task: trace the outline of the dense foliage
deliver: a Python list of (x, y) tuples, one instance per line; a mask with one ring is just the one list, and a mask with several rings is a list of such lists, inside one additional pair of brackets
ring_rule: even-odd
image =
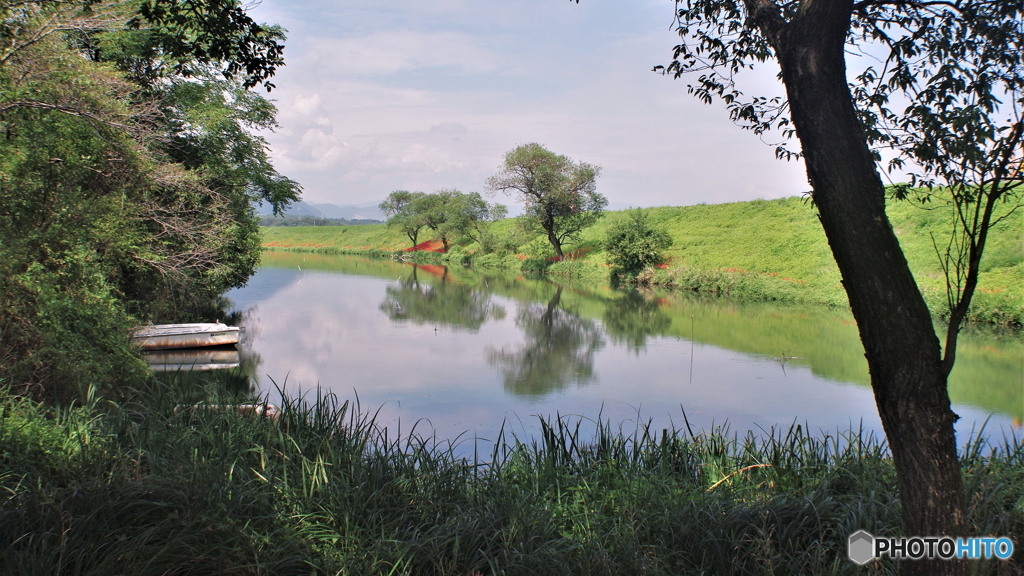
[[(21, 391), (54, 399), (72, 399), (90, 385), (107, 390), (141, 372), (143, 367), (128, 347), (127, 330), (147, 320), (194, 320), (211, 314), (210, 303), (224, 289), (243, 284), (255, 270), (259, 254), (258, 226), (251, 202), (260, 198), (281, 209), (297, 197), (299, 186), (276, 172), (269, 162), (265, 141), (249, 131), (274, 126), (274, 107), (264, 98), (243, 88), (252, 78), (240, 74), (228, 79), (214, 74), (209, 56), (164, 51), (151, 26), (129, 27), (128, 21), (140, 22), (136, 4), (84, 3), (5, 3), (0, 33), (7, 41), (0, 62), (0, 267), (0, 379)], [(189, 78), (173, 70), (190, 65)]]
[[(50, 418), (31, 403), (3, 398), (0, 410), (0, 573), (175, 575), (179, 574), (554, 575), (797, 574), (854, 575), (864, 570), (845, 559), (847, 536), (858, 527), (877, 535), (903, 535), (891, 459), (883, 442), (861, 430), (815, 437), (799, 425), (740, 438), (726, 431), (656, 430), (640, 423), (620, 430), (607, 423), (564, 418), (540, 420), (538, 439), (530, 443), (505, 434), (491, 442), (481, 440), (478, 462), (457, 457), (472, 441), (451, 448), (424, 435), (397, 435), (333, 397), (319, 397), (312, 404), (288, 403), (276, 419), (213, 408), (174, 410), (179, 402), (203, 398), (194, 386), (146, 400), (147, 416), (138, 420), (128, 406), (102, 416), (98, 406), (77, 407)], [(970, 534), (1024, 535), (1024, 518), (1017, 504), (1024, 475), (1024, 446), (1012, 438), (1003, 443), (972, 442), (963, 452), (962, 472), (973, 497), (968, 526)], [(977, 562), (977, 575), (1019, 573), (1020, 558)], [(872, 564), (873, 574), (898, 574), (900, 568), (887, 559)]]
[(424, 228), (431, 230), (442, 244), (444, 252), (448, 251), (452, 243), (460, 240), (473, 241), (486, 232), (488, 221), (503, 218), (506, 212), (505, 207), (499, 204), (492, 205), (483, 200), (478, 192), (465, 193), (452, 189), (443, 189), (433, 193), (394, 191), (378, 206), (388, 218), (387, 226), (399, 228), (410, 240), (414, 249), (417, 245), (420, 232)]
[(487, 189), (516, 195), (525, 203), (526, 215), (521, 221), (543, 231), (559, 259), (564, 256), (563, 243), (578, 241), (580, 233), (600, 219), (608, 202), (606, 198), (596, 191), (596, 179), (600, 173), (600, 167), (583, 162), (575, 162), (566, 156), (555, 154), (535, 142), (517, 147), (506, 154), (500, 172), (487, 180)]
[(609, 228), (604, 248), (608, 253), (609, 263), (629, 277), (635, 277), (646, 268), (663, 262), (662, 252), (672, 245), (673, 240), (666, 230), (652, 225), (648, 212), (641, 209), (628, 210), (626, 219), (618, 221)]

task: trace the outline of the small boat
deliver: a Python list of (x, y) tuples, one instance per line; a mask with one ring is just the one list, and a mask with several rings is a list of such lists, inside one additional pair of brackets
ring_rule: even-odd
[(237, 349), (198, 348), (196, 349), (169, 349), (150, 351), (143, 354), (144, 359), (153, 371), (169, 371), (173, 372), (184, 371), (200, 371), (235, 368), (240, 365), (240, 355)]
[(239, 340), (240, 334), (240, 328), (218, 323), (171, 324), (143, 326), (132, 332), (132, 340), (144, 350), (150, 350), (215, 346), (236, 344)]

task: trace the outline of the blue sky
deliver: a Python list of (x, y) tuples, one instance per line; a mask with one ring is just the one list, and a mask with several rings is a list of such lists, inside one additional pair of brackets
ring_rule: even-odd
[[(483, 192), (484, 180), (498, 170), (503, 154), (520, 143), (539, 142), (555, 152), (604, 167), (597, 188), (614, 203), (647, 206), (724, 202), (795, 195), (808, 189), (802, 163), (774, 160), (774, 149), (756, 136), (733, 125), (721, 105), (704, 105), (686, 93), (686, 80), (675, 80), (650, 72), (655, 64), (667, 64), (678, 38), (672, 28), (673, 2), (666, 0), (518, 0), (437, 0), (430, 2), (363, 0), (265, 0), (251, 12), (258, 21), (281, 24), (288, 32), (285, 66), (275, 78), (279, 129), (267, 135), (278, 170), (303, 184), (305, 201), (347, 204), (379, 200), (396, 189), (431, 191), (446, 188)], [(748, 92), (766, 95), (780, 93), (771, 68), (746, 74)]]

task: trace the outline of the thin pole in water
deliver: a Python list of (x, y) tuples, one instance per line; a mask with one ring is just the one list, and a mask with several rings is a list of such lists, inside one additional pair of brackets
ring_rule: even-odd
[(694, 315), (691, 311), (691, 342), (689, 374), (689, 384), (692, 384), (692, 379), (694, 356)]

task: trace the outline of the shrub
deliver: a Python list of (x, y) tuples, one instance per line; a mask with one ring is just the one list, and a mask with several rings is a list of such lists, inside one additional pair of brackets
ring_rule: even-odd
[(460, 265), (464, 266), (469, 265), (470, 260), (470, 256), (462, 246), (455, 244), (448, 251), (441, 256), (442, 261), (450, 265)]
[[(492, 268), (500, 268), (506, 265), (505, 260), (503, 257), (493, 253), (488, 253), (490, 254), (476, 255), (475, 254), (472, 260), (473, 267)], [(516, 260), (517, 264), (520, 261)]]
[(482, 254), (491, 254), (506, 255), (514, 252), (518, 245), (516, 235), (503, 235), (497, 233), (489, 227), (482, 227), (477, 238)]
[(580, 260), (574, 260), (566, 259), (552, 264), (547, 271), (549, 276), (568, 280), (604, 282), (608, 282), (608, 269), (595, 262)]
[(609, 261), (615, 269), (630, 277), (636, 277), (643, 269), (664, 262), (660, 252), (672, 246), (672, 237), (663, 229), (654, 227), (650, 222), (647, 212), (641, 209), (627, 210), (627, 217), (612, 225), (609, 229), (605, 245)]
[(557, 255), (546, 238), (547, 237), (537, 237), (519, 248), (521, 253), (532, 259), (552, 259)]
[(542, 258), (528, 258), (522, 262), (521, 270), (523, 273), (538, 274), (542, 274), (546, 272), (549, 267), (553, 264), (553, 261)]

